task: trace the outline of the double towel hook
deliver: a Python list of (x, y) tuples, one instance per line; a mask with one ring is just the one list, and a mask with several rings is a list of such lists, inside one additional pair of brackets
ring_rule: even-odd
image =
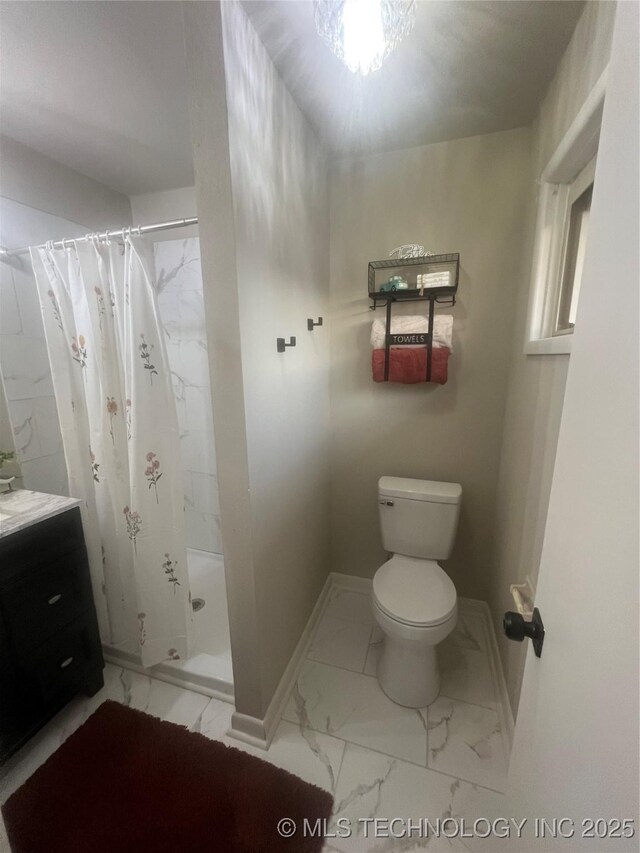
[[(284, 353), (287, 348), (296, 346), (297, 342), (295, 336), (290, 336), (289, 342), (286, 342), (285, 338), (277, 338), (276, 341), (278, 353)], [(316, 326), (323, 326), (323, 317), (318, 317), (315, 321), (309, 317), (307, 320), (307, 327), (308, 331), (313, 331)]]

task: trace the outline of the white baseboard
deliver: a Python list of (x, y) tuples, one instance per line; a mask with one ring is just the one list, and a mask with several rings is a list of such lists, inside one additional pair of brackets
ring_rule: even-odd
[[(297, 679), (305, 659), (317, 625), (333, 590), (338, 589), (366, 594), (371, 594), (372, 579), (331, 572), (327, 579), (289, 663), (280, 681), (263, 720), (237, 712), (232, 715), (231, 727), (227, 733), (241, 741), (264, 749), (268, 749), (291, 691)], [(498, 712), (505, 745), (509, 754), (513, 736), (514, 723), (489, 608), (486, 602), (474, 599), (458, 598), (459, 612), (477, 615), (483, 622), (487, 651), (494, 681), (498, 686)]]
[(514, 719), (508, 694), (507, 687), (492, 620), (491, 613), (488, 602), (469, 600), (478, 606), (477, 610), (483, 617), (486, 637), (488, 645), (489, 658), (493, 679), (499, 690), (498, 703), (501, 726), (506, 749), (506, 754), (510, 755), (514, 732)]
[(327, 578), (290, 660), (281, 678), (263, 719), (236, 712), (232, 715), (231, 726), (227, 734), (239, 740), (264, 749), (269, 748), (292, 688), (297, 679), (307, 654), (310, 643), (333, 585), (331, 573)]
[(462, 612), (476, 615), (484, 617), (486, 614), (486, 603), (480, 600), (462, 597), (458, 597), (459, 610)]
[(333, 587), (364, 594), (369, 594), (372, 587), (372, 579), (358, 576), (353, 576), (335, 572), (331, 572), (330, 575)]
[(266, 725), (266, 717), (264, 720), (253, 716), (240, 713), (236, 711), (232, 714), (230, 727), (227, 731), (226, 734), (238, 740), (261, 749), (268, 750), (273, 736), (274, 731), (268, 731)]

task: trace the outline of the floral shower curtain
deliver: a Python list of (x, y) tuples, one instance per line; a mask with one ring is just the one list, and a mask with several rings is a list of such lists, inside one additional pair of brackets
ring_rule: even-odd
[(70, 494), (83, 500), (82, 512), (101, 636), (106, 643), (128, 651), (139, 650), (145, 667), (167, 659), (188, 658), (188, 638), (192, 618), (187, 570), (182, 474), (177, 418), (162, 327), (159, 318), (150, 250), (143, 238), (126, 235), (121, 242), (75, 241), (70, 248), (54, 249), (52, 244), (30, 251), (39, 294), (69, 478)]

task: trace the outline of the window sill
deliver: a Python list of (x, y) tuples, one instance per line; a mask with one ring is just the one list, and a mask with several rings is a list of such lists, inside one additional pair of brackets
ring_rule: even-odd
[(532, 340), (525, 343), (524, 352), (525, 355), (564, 355), (572, 353), (571, 352), (573, 334), (566, 334), (542, 339)]

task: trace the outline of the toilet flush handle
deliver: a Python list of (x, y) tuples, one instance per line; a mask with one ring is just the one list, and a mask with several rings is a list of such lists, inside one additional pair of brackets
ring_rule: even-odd
[(380, 500), (379, 503), (384, 506), (384, 505), (389, 506), (394, 506), (394, 502), (389, 500)]

